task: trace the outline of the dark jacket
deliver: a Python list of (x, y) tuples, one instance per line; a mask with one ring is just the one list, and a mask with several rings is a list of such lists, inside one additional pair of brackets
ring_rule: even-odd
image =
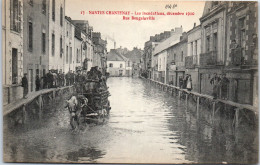
[(22, 87), (27, 88), (28, 88), (28, 81), (26, 77), (23, 77), (22, 80)]

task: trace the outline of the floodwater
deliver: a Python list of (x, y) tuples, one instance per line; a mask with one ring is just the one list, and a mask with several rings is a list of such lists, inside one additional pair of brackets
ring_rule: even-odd
[(205, 108), (200, 108), (200, 119), (195, 110), (197, 104), (186, 102), (177, 98), (138, 78), (121, 78), (109, 78), (108, 81), (109, 90), (111, 94), (110, 100), (112, 108), (110, 112), (110, 116), (104, 124), (93, 124), (86, 126), (80, 131), (71, 131), (69, 123), (69, 112), (63, 108), (64, 102), (61, 100), (54, 104), (46, 105), (41, 118), (37, 118), (31, 117), (26, 125), (19, 125), (11, 129), (6, 126), (4, 128), (4, 160), (8, 162), (53, 162), (104, 163), (256, 163), (258, 159), (258, 124), (242, 119), (237, 129), (234, 127), (233, 118), (222, 113), (218, 113), (212, 118), (211, 111)]

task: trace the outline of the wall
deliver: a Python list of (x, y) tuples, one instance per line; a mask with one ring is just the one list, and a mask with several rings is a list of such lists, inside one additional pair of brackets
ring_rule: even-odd
[[(49, 6), (49, 14), (50, 12), (49, 19), (49, 69), (56, 69), (60, 70), (60, 69), (64, 70), (64, 59), (63, 59), (65, 54), (63, 53), (65, 52), (64, 50), (61, 56), (60, 47), (60, 39), (62, 36), (63, 42), (63, 51), (65, 47), (64, 45), (65, 37), (65, 0), (49, 0), (50, 5)], [(55, 1), (55, 21), (53, 21), (52, 16), (52, 2)], [(60, 25), (60, 7), (64, 8), (63, 9), (63, 26)], [(54, 54), (52, 54), (52, 34), (55, 34), (55, 43)]]
[[(3, 105), (9, 104), (8, 103), (8, 97), (10, 98), (9, 101), (10, 102), (20, 98), (22, 98), (22, 87), (20, 86), (22, 75), (23, 77), (23, 24), (21, 23), (21, 30), (18, 32), (11, 30), (10, 21), (11, 23), (10, 16), (10, 0), (3, 0), (2, 3), (2, 70), (3, 98)], [(12, 48), (17, 49), (17, 76), (13, 77), (12, 75), (13, 69), (12, 71), (12, 66), (13, 62), (15, 62), (12, 58)], [(23, 11), (21, 8), (21, 22), (24, 22), (23, 21)], [(18, 1), (22, 4), (23, 1)]]
[[(122, 76), (125, 76), (126, 73), (125, 68), (126, 68), (125, 65), (125, 61), (107, 61), (107, 67), (108, 67), (107, 69), (110, 74), (110, 76), (119, 76), (119, 70), (122, 70)], [(113, 64), (113, 67), (109, 67), (110, 62), (111, 63)], [(120, 64), (122, 64), (122, 68), (120, 68)]]
[[(65, 37), (64, 54), (63, 62), (64, 64), (64, 72), (67, 73), (68, 73), (69, 70), (75, 71), (75, 67), (73, 67), (73, 63), (72, 62), (75, 61), (74, 49), (75, 41), (74, 32), (75, 34), (75, 26), (71, 22), (66, 19), (65, 20)], [(72, 51), (70, 53), (70, 47)], [(71, 57), (71, 62), (70, 60), (70, 55)], [(68, 50), (67, 48), (68, 45)]]
[[(188, 39), (187, 52), (187, 56), (197, 55), (197, 57), (196, 61), (197, 62), (193, 61), (194, 64), (199, 64), (199, 59), (201, 52), (201, 30), (200, 26), (198, 27), (196, 27), (189, 32), (188, 33)], [(197, 53), (196, 51), (194, 42), (197, 41)], [(193, 49), (191, 49), (191, 45), (193, 45)], [(194, 44), (191, 44), (192, 43)]]
[[(40, 77), (42, 77), (44, 72), (47, 73), (48, 71), (48, 65), (49, 61), (48, 56), (49, 51), (48, 42), (49, 44), (48, 35), (48, 3), (46, 0), (46, 11), (44, 14), (42, 11), (42, 1), (35, 1), (31, 4), (30, 5), (29, 0), (25, 0), (23, 5), (24, 15), (24, 34), (23, 32), (24, 37), (23, 39), (24, 45), (24, 59), (23, 63), (24, 69), (24, 73), (27, 73), (27, 77), (29, 85), (29, 92), (34, 92), (36, 87), (35, 83), (35, 79), (38, 71)], [(29, 22), (32, 22), (33, 28), (33, 32), (32, 49), (29, 48)], [(42, 33), (45, 33), (45, 52), (43, 52), (43, 48)]]
[[(12, 85), (12, 80), (15, 79), (17, 83), (16, 84), (21, 82), (21, 79), (23, 75), (23, 24), (21, 23), (21, 30), (20, 32), (16, 32), (12, 30), (11, 31), (10, 22), (10, 0), (5, 0), (3, 1), (2, 12), (3, 16), (2, 21), (2, 59), (3, 63), (2, 67), (3, 79), (3, 85), (7, 85), (8, 86)], [(17, 49), (17, 56), (18, 62), (17, 60), (18, 73), (17, 78), (13, 77), (12, 76), (12, 62), (13, 64), (12, 55), (12, 50), (13, 48)], [(21, 9), (21, 22), (24, 22), (23, 21), (23, 12)], [(18, 2), (22, 3), (22, 0)]]
[(167, 58), (167, 51), (164, 51), (158, 54), (158, 71), (161, 72), (160, 76), (158, 77), (162, 77), (160, 79), (161, 82), (166, 83), (167, 79), (166, 81), (166, 74)]
[[(213, 44), (213, 33), (217, 32), (217, 39), (218, 37), (217, 44), (217, 51), (218, 55), (217, 60), (220, 64), (224, 64), (225, 49), (224, 51), (224, 49), (226, 45), (225, 38), (226, 17), (226, 11), (223, 9), (211, 17), (201, 22), (202, 32), (202, 38), (201, 36), (202, 42), (202, 48), (201, 52), (203, 53), (207, 53), (206, 46), (206, 36), (209, 35), (210, 35), (210, 51), (213, 51), (213, 46), (216, 46), (214, 45)], [(208, 30), (204, 27), (209, 26), (209, 30)], [(216, 24), (213, 23), (215, 22)]]
[[(240, 5), (240, 9), (234, 9), (235, 10), (237, 11), (233, 12), (233, 8), (230, 1), (229, 6), (229, 10), (232, 12), (228, 13), (227, 21), (227, 42), (226, 46), (227, 52), (227, 65), (229, 65), (231, 60), (231, 46), (232, 40), (236, 40), (236, 41), (239, 45), (239, 28), (238, 30), (239, 24), (239, 19), (240, 19), (244, 17), (245, 19), (245, 40), (246, 38), (245, 47), (245, 55), (246, 55), (245, 59), (249, 61), (253, 64), (257, 65), (258, 53), (258, 45), (254, 46), (253, 35), (254, 34), (256, 34), (258, 38), (258, 27), (257, 21), (258, 13), (258, 3), (256, 2), (250, 2), (245, 6), (244, 7)], [(259, 39), (257, 38), (256, 38), (257, 41)]]
[(74, 40), (74, 61), (72, 61), (72, 69), (76, 70), (76, 67), (82, 66), (81, 64), (81, 60), (82, 56), (81, 58), (82, 53), (81, 55), (82, 50), (81, 49), (81, 45), (82, 41), (75, 37), (74, 38), (75, 42)]
[(132, 76), (133, 71), (132, 68), (133, 70), (132, 65), (133, 65), (132, 61), (128, 60), (125, 62), (126, 68), (126, 76)]

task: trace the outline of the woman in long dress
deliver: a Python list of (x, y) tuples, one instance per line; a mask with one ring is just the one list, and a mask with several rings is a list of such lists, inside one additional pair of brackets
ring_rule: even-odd
[(192, 90), (192, 81), (191, 76), (190, 74), (187, 80), (187, 90), (190, 91)]

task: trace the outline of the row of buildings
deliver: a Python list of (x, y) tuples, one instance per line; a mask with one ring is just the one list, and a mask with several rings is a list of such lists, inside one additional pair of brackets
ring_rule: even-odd
[(126, 77), (134, 76), (138, 76), (140, 72), (141, 66), (141, 59), (143, 52), (142, 50), (135, 47), (130, 52), (128, 49), (120, 47), (120, 48), (115, 49), (111, 49), (107, 56), (107, 72), (109, 72), (110, 76), (128, 76)]
[(211, 95), (213, 88), (209, 81), (215, 73), (219, 75), (225, 74), (230, 81), (228, 91), (228, 99), (240, 103), (258, 106), (258, 17), (258, 2), (212, 1), (210, 2), (205, 2), (205, 5), (202, 17), (200, 19), (200, 25), (194, 24), (193, 28), (187, 32), (183, 32), (182, 27), (176, 28), (150, 37), (150, 40), (145, 43), (142, 68), (149, 78), (169, 84), (170, 82), (179, 87), (179, 78), (186, 74), (190, 74), (192, 78), (193, 90), (199, 93)]
[(29, 86), (29, 92), (35, 91), (35, 81), (36, 75), (42, 76), (50, 70), (67, 73), (69, 70), (74, 71), (78, 68), (83, 68), (87, 70), (94, 66), (97, 66), (105, 72), (106, 66), (106, 60), (107, 50), (106, 48), (107, 42), (101, 38), (101, 34), (98, 32), (93, 32), (93, 29), (86, 20), (73, 20), (69, 17), (65, 16), (65, 0), (3, 0), (2, 11), (3, 15), (2, 22), (2, 45), (3, 90), (5, 98), (4, 104), (8, 103), (16, 99), (21, 97), (22, 91), (20, 84), (24, 73), (27, 73), (27, 75)]

